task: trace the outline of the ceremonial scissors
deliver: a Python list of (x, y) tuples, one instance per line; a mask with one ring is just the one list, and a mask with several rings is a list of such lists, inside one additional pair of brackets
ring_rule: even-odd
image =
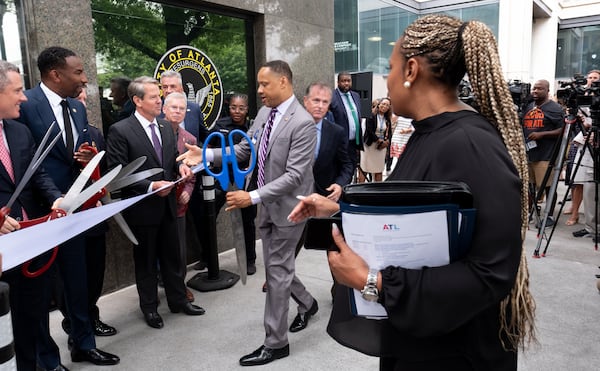
[[(104, 193), (104, 188), (117, 176), (121, 169), (121, 165), (119, 165), (87, 187), (85, 186), (106, 152), (101, 151), (90, 160), (73, 184), (60, 203), (59, 208), (52, 210), (50, 214), (39, 218), (20, 222), (21, 229), (71, 214), (91, 198)], [(51, 265), (55, 259), (58, 252), (58, 247), (55, 247), (51, 256), (47, 263), (38, 270), (34, 272), (29, 271), (30, 261), (23, 264), (22, 269), (22, 273), (27, 277), (37, 277), (46, 271)]]
[(7, 203), (0, 210), (0, 226), (3, 225), (6, 218), (10, 213), (12, 205), (21, 193), (30, 179), (62, 134), (62, 128), (45, 149), (44, 147), (49, 138), (56, 121), (53, 121), (46, 132), (33, 156), (29, 165), (11, 197)]
[[(224, 134), (219, 132), (213, 132), (206, 138), (203, 148), (203, 164), (207, 173), (215, 178), (219, 181), (221, 189), (227, 192), (243, 189), (246, 175), (250, 174), (254, 168), (256, 163), (256, 153), (254, 145), (249, 136), (242, 130), (236, 129), (229, 132), (227, 136), (227, 142)], [(236, 251), (236, 255), (242, 283), (246, 284), (247, 268), (245, 245), (240, 242), (245, 240), (244, 238), (243, 223), (240, 209), (232, 209), (230, 213), (234, 243)], [(213, 137), (219, 138), (221, 146), (222, 162), (221, 171), (216, 173), (209, 169), (206, 159), (206, 151), (210, 142)], [(248, 166), (245, 170), (240, 168), (235, 153), (235, 136), (240, 137), (248, 142), (251, 153), (251, 157)], [(230, 172), (233, 178), (234, 179), (230, 179)]]

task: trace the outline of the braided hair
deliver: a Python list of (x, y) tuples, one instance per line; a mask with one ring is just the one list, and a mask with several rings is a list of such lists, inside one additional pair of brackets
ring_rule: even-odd
[[(428, 15), (415, 21), (406, 29), (402, 38), (400, 48), (406, 59), (415, 56), (421, 56), (428, 61), (430, 71), (435, 78), (447, 86), (457, 86), (467, 72), (472, 87), (479, 112), (498, 129), (522, 181), (521, 198), (522, 240), (524, 240), (528, 221), (528, 166), (521, 125), (506, 82), (503, 77), (495, 39), (490, 29), (480, 21), (463, 22), (458, 19), (443, 15)], [(510, 294), (501, 303), (500, 313), (501, 329), (500, 337), (505, 348), (514, 350), (532, 341), (536, 342), (534, 321), (535, 303), (528, 289), (529, 279), (524, 243), (515, 284)], [(509, 347), (505, 343), (503, 334), (509, 340)]]

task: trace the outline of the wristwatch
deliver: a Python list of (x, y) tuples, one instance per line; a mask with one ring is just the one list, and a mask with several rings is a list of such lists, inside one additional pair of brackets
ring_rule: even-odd
[(368, 301), (375, 302), (379, 299), (379, 293), (377, 287), (378, 269), (370, 269), (367, 278), (366, 284), (361, 292), (363, 298)]

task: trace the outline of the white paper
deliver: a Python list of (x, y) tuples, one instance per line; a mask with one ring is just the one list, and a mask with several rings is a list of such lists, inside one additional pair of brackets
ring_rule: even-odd
[(2, 256), (2, 269), (5, 271), (21, 264), (39, 255), (72, 238), (123, 210), (153, 193), (146, 194), (75, 213), (67, 216), (42, 223), (7, 234), (0, 235), (0, 252)]
[[(380, 270), (388, 266), (397, 266), (409, 269), (419, 269), (425, 266), (432, 267), (446, 265), (450, 263), (447, 210), (409, 214), (364, 214), (342, 213), (343, 230), (346, 241), (351, 248), (366, 261), (369, 267)], [(384, 306), (376, 302), (370, 302), (363, 299), (360, 291), (354, 290), (357, 315), (376, 318), (387, 318)]]

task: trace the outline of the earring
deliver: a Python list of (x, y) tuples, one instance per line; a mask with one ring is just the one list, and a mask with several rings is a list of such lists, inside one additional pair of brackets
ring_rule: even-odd
[(408, 89), (412, 86), (411, 85), (410, 81), (405, 81), (403, 84), (404, 88)]

